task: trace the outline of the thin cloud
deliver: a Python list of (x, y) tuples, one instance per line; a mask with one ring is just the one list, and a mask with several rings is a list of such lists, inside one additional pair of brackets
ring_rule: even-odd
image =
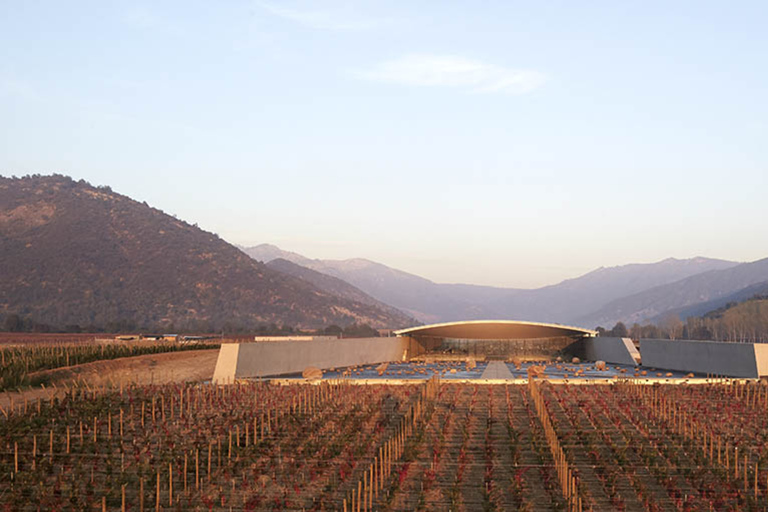
[(396, 59), (383, 62), (371, 69), (354, 73), (359, 78), (378, 82), (427, 87), (448, 87), (459, 88), (478, 93), (490, 93), (495, 92), (513, 94), (525, 94), (538, 88), (546, 81), (545, 74), (532, 70), (508, 68), (455, 56), (416, 54), (412, 54)]
[(260, 7), (273, 15), (312, 29), (335, 31), (363, 31), (372, 29), (380, 25), (382, 21), (365, 17), (358, 14), (339, 9), (325, 10), (303, 9), (263, 2), (258, 2)]

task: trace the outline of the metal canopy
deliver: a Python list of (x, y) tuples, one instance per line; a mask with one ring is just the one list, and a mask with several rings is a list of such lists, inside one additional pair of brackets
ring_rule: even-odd
[(596, 336), (597, 332), (581, 328), (554, 324), (504, 320), (482, 320), (478, 321), (464, 321), (434, 324), (409, 328), (395, 331), (397, 336), (412, 336), (416, 337), (425, 336), (440, 338), (489, 340), (512, 339), (526, 339), (564, 337), (591, 337)]

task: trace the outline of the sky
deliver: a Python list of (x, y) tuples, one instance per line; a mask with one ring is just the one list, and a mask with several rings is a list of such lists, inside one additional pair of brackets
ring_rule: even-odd
[(747, 261), (768, 257), (768, 1), (704, 1), (396, 1), (72, 1), (0, 0), (0, 175), (61, 173), (121, 192), (244, 246), (268, 243), (315, 258), (367, 258), (438, 281), (521, 287), (548, 285), (603, 266), (701, 256)]

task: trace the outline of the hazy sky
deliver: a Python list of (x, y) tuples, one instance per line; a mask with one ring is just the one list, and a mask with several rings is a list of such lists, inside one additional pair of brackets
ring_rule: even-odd
[(768, 256), (768, 1), (618, 1), (350, 2), (33, 1), (0, 0), (0, 175), (61, 172), (127, 194), (245, 246), (267, 242), (317, 258), (367, 257), (438, 281), (529, 287), (552, 283), (601, 266), (701, 255), (748, 261)]

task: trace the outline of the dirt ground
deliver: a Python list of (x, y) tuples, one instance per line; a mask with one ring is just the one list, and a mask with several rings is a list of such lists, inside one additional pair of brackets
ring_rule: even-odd
[(196, 350), (155, 354), (92, 362), (79, 365), (38, 372), (31, 375), (45, 375), (50, 377), (52, 384), (44, 389), (31, 389), (20, 392), (8, 392), (0, 394), (0, 407), (7, 408), (11, 403), (18, 404), (26, 401), (34, 401), (38, 398), (49, 398), (61, 392), (60, 388), (68, 386), (76, 382), (93, 387), (113, 384), (118, 386), (122, 383), (159, 384), (208, 380), (212, 378), (219, 350), (211, 349), (209, 350)]

